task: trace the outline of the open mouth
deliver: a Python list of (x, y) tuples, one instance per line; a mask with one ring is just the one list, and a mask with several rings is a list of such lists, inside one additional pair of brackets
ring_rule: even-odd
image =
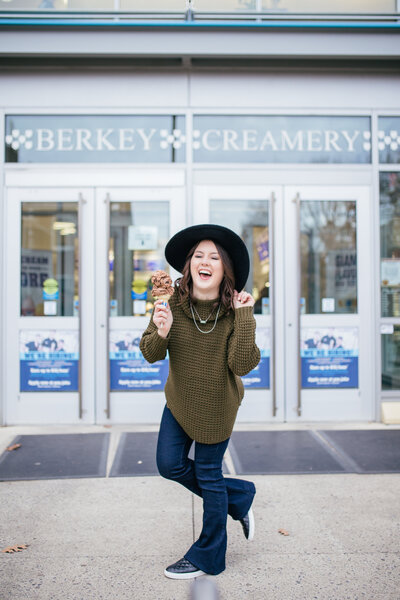
[(205, 269), (203, 269), (199, 271), (199, 275), (202, 280), (208, 280), (210, 279), (212, 275), (210, 271)]

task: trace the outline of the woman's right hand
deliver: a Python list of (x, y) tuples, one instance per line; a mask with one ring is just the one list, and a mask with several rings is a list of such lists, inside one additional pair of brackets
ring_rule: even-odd
[(162, 337), (166, 338), (169, 332), (172, 325), (173, 321), (172, 313), (168, 303), (165, 307), (165, 302), (161, 300), (157, 300), (154, 305), (153, 321), (157, 327), (158, 331), (158, 334)]

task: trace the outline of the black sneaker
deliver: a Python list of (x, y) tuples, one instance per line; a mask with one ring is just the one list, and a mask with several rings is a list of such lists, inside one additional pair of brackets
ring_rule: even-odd
[(165, 569), (164, 574), (166, 577), (176, 579), (189, 579), (197, 577), (206, 574), (191, 563), (191, 562), (184, 558), (183, 558), (178, 561)]
[(253, 508), (250, 508), (247, 514), (241, 520), (240, 518), (240, 522), (242, 526), (244, 534), (247, 540), (250, 541), (254, 538), (255, 524), (254, 515), (252, 509)]

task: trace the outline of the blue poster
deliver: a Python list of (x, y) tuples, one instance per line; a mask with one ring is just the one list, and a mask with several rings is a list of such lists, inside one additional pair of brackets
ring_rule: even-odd
[(246, 389), (266, 388), (270, 388), (270, 332), (269, 328), (260, 328), (262, 327), (256, 329), (256, 343), (260, 350), (261, 359), (256, 368), (246, 375), (242, 377), (243, 384)]
[(110, 331), (110, 350), (109, 354), (110, 362), (110, 391), (153, 390), (151, 391), (163, 391), (168, 375), (169, 369), (169, 362), (167, 358), (150, 365), (144, 358), (139, 348), (142, 330), (130, 330), (128, 331)]
[(269, 350), (268, 354), (262, 355), (259, 363), (256, 368), (246, 375), (242, 377), (243, 384), (246, 389), (253, 388), (270, 388), (270, 361)]
[(302, 388), (358, 388), (358, 329), (349, 327), (340, 328), (318, 329), (303, 328), (301, 338), (301, 380)]
[(20, 392), (27, 392), (74, 392), (78, 391), (79, 367), (79, 335), (77, 331), (42, 330), (20, 331)]

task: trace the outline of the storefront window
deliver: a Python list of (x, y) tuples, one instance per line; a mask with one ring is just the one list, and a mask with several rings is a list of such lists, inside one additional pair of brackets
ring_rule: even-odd
[(222, 115), (193, 115), (193, 158), (196, 163), (300, 163), (327, 164), (338, 163), (371, 163), (371, 129), (370, 118), (366, 116), (326, 115)]
[[(99, 10), (108, 10), (155, 11), (179, 11), (184, 12), (187, 8), (185, 0), (138, 0), (112, 0), (8, 0), (2, 10), (19, 10), (52, 9), (64, 11), (69, 9), (86, 11)], [(322, 3), (318, 0), (262, 0), (261, 11), (289, 13), (353, 13), (357, 14), (368, 13), (396, 13), (396, 0), (326, 0)], [(195, 11), (219, 11), (224, 12), (241, 11), (256, 11), (260, 4), (255, 0), (195, 0), (192, 4)]]
[(268, 202), (260, 200), (212, 200), (210, 204), (210, 222), (228, 227), (236, 232), (244, 241), (249, 252), (250, 260), (250, 274), (245, 289), (251, 292), (256, 301), (254, 312), (258, 314), (269, 314), (270, 282), (270, 259)]
[(386, 172), (380, 174), (380, 244), (381, 266), (381, 313), (382, 317), (400, 317), (400, 173), (392, 173)]
[(193, 4), (194, 4), (194, 9), (200, 11), (245, 11), (252, 11), (256, 10), (257, 5), (256, 0), (195, 0)]
[(5, 119), (5, 152), (6, 162), (21, 163), (138, 163), (180, 163), (186, 160), (186, 146), (185, 117), (181, 115), (158, 115), (154, 114), (142, 115), (63, 115), (7, 115)]
[(396, 12), (396, 0), (324, 0), (322, 3), (321, 0), (263, 0), (262, 4), (263, 10), (280, 11), (284, 12), (331, 13), (367, 13), (371, 12), (382, 13), (392, 13)]
[(8, 0), (6, 5), (3, 1), (2, 4), (2, 10), (40, 10), (56, 10), (60, 11), (73, 10), (91, 11), (102, 10), (113, 10), (115, 7), (115, 0)]
[(110, 209), (109, 284), (110, 288), (110, 316), (133, 316), (150, 315), (154, 300), (151, 294), (152, 285), (151, 278), (154, 271), (162, 269), (168, 272), (169, 268), (165, 260), (163, 250), (169, 238), (169, 205), (168, 201), (146, 202), (136, 201), (131, 203), (127, 202), (110, 202)]
[(70, 202), (56, 203), (52, 202), (40, 203), (24, 202), (22, 206), (21, 249), (21, 316), (72, 316), (77, 314), (78, 308), (78, 269), (79, 265), (78, 224), (78, 204)]
[(300, 217), (301, 275), (301, 307), (302, 313), (310, 314), (327, 313), (357, 313), (357, 261), (356, 238), (356, 203), (352, 201), (301, 201)]
[(378, 139), (379, 161), (381, 163), (400, 163), (400, 117), (380, 117), (378, 121)]
[(186, 5), (185, 0), (168, 0), (168, 3), (164, 0), (120, 0), (119, 4), (121, 10), (140, 11), (148, 12), (149, 11), (178, 11), (182, 12), (186, 10)]
[(396, 390), (400, 389), (400, 325), (396, 325), (392, 326), (388, 326), (388, 333), (382, 334), (381, 354), (382, 374), (382, 390)]

